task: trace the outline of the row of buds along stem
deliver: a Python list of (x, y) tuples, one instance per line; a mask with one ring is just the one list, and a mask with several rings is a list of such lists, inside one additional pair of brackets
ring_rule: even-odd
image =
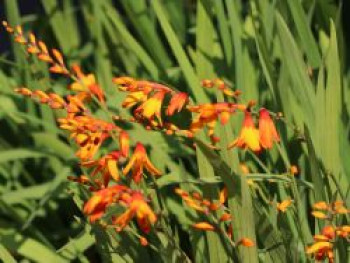
[(41, 90), (32, 91), (27, 88), (15, 88), (15, 92), (21, 95), (33, 98), (34, 99), (43, 104), (47, 104), (50, 108), (55, 109), (66, 109), (68, 114), (74, 114), (84, 112), (88, 112), (87, 108), (84, 104), (84, 100), (88, 99), (85, 93), (79, 93), (75, 95), (69, 95), (64, 98), (59, 95), (55, 93), (47, 93)]
[(237, 98), (241, 95), (242, 91), (238, 90), (233, 91), (222, 79), (217, 78), (213, 80), (207, 79), (201, 81), (201, 86), (209, 89), (216, 88), (220, 91), (225, 95), (229, 97)]
[(14, 35), (15, 42), (19, 43), (25, 46), (28, 53), (36, 56), (40, 60), (50, 64), (49, 70), (53, 73), (65, 75), (70, 77), (75, 81), (70, 87), (73, 91), (85, 92), (97, 97), (98, 100), (103, 103), (105, 102), (105, 97), (103, 91), (97, 83), (93, 74), (89, 74), (87, 75), (83, 74), (79, 66), (74, 64), (71, 71), (69, 70), (64, 61), (63, 55), (56, 49), (51, 49), (51, 53), (43, 41), (37, 41), (35, 36), (33, 33), (29, 33), (27, 38), (24, 34), (21, 26), (12, 27), (5, 21), (3, 21), (3, 25), (8, 32)]
[[(197, 192), (194, 192), (191, 194), (179, 188), (175, 188), (175, 193), (181, 197), (182, 199), (188, 206), (197, 211), (203, 213), (207, 215), (211, 212), (217, 211), (219, 208), (223, 208), (223, 203), (219, 202), (214, 202), (207, 199), (203, 198), (201, 194)], [(227, 215), (222, 218), (226, 218), (226, 220), (220, 220), (223, 221), (227, 221)]]
[(6, 21), (1, 22), (5, 28), (7, 32), (14, 35), (14, 41), (25, 46), (28, 53), (36, 56), (40, 60), (51, 64), (50, 71), (53, 73), (62, 74), (66, 75), (70, 73), (66, 66), (64, 62), (62, 54), (56, 49), (52, 49), (50, 53), (45, 43), (41, 41), (37, 41), (35, 35), (31, 33), (26, 37), (23, 32), (22, 26), (11, 27)]
[[(202, 221), (192, 224), (192, 226), (195, 229), (205, 231), (216, 231), (221, 232), (225, 235), (231, 240), (232, 238), (232, 227), (231, 223), (232, 219), (232, 215), (226, 211), (228, 210), (225, 204), (227, 197), (227, 189), (225, 186), (222, 191), (220, 191), (218, 201), (209, 200), (205, 198), (198, 192), (194, 192), (190, 193), (179, 188), (175, 188), (175, 193), (180, 196), (184, 203), (191, 208), (200, 213), (202, 219), (204, 216), (207, 220)], [(225, 223), (221, 228), (220, 223)]]

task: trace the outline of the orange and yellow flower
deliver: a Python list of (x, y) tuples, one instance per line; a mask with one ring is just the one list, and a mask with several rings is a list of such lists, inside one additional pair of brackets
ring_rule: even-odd
[(211, 224), (207, 222), (199, 222), (194, 224), (193, 223), (192, 227), (198, 230), (209, 231), (215, 231), (215, 227)]
[(164, 99), (166, 93), (163, 91), (158, 91), (152, 96), (141, 104), (134, 112), (137, 116), (141, 115), (144, 119), (145, 118), (151, 122), (154, 118), (155, 116), (159, 122), (160, 125), (162, 125), (161, 112), (161, 106)]
[(323, 201), (320, 201), (314, 204), (313, 207), (312, 215), (317, 218), (320, 219), (330, 219), (335, 216), (338, 215), (346, 214), (350, 213), (350, 210), (345, 207), (343, 201), (338, 200), (331, 203), (329, 204)]
[(125, 131), (120, 131), (119, 136), (119, 145), (121, 154), (125, 157), (127, 157), (129, 155), (130, 141), (129, 134)]
[(260, 143), (263, 148), (267, 149), (271, 149), (273, 145), (273, 142), (279, 142), (280, 138), (278, 134), (275, 126), (271, 118), (269, 113), (265, 108), (261, 108), (259, 112), (259, 127)]
[(80, 147), (76, 154), (77, 157), (84, 161), (87, 160), (92, 159), (99, 149), (102, 144), (105, 140), (105, 139), (109, 137), (109, 134), (103, 132), (97, 131), (99, 132), (83, 133), (75, 133), (70, 136), (74, 138), (76, 142)]
[(121, 155), (121, 152), (117, 151), (113, 151), (107, 155), (97, 160), (87, 161), (82, 162), (81, 165), (82, 167), (93, 168), (95, 168), (94, 169), (91, 174), (92, 177), (96, 176), (99, 173), (101, 173), (103, 182), (103, 185), (106, 187), (112, 177), (115, 181), (119, 181), (120, 177), (118, 167), (118, 161)]
[(221, 124), (224, 125), (228, 123), (230, 117), (236, 110), (238, 106), (232, 103), (221, 103), (211, 104), (207, 103), (209, 104), (205, 104), (194, 106), (189, 106), (187, 107), (190, 111), (198, 114), (194, 119), (190, 127), (190, 132), (195, 133), (202, 129), (206, 126), (208, 129), (208, 134), (214, 143), (217, 141), (214, 135), (214, 130), (216, 126), (217, 121), (220, 120)]
[(277, 203), (277, 210), (284, 213), (288, 208), (289, 207), (290, 207), (293, 202), (293, 200), (289, 199), (285, 199), (287, 200), (283, 200), (281, 203)]
[(125, 212), (117, 217), (113, 219), (113, 224), (117, 226), (119, 231), (126, 227), (131, 220), (135, 217), (139, 226), (143, 232), (148, 233), (151, 228), (151, 224), (153, 224), (157, 221), (157, 217), (151, 208), (147, 203), (142, 194), (138, 192), (134, 192), (131, 194), (126, 194), (122, 195), (120, 201), (124, 203), (127, 208)]
[(306, 248), (306, 253), (314, 255), (315, 259), (320, 261), (325, 259), (328, 258), (329, 262), (333, 262), (334, 258), (333, 247), (333, 243), (335, 236), (335, 228), (332, 226), (325, 226), (322, 230), (320, 235), (315, 235), (314, 238), (315, 242), (313, 244)]
[(142, 177), (143, 171), (145, 168), (151, 174), (156, 176), (160, 176), (161, 172), (152, 164), (147, 155), (146, 150), (143, 145), (139, 142), (138, 142), (135, 148), (134, 152), (125, 168), (124, 167), (123, 174), (125, 175), (129, 173), (132, 169), (132, 175), (133, 179), (136, 183), (140, 182)]
[(330, 263), (334, 262), (334, 258), (333, 247), (332, 243), (327, 241), (319, 241), (308, 247), (307, 246), (306, 253), (308, 254), (312, 254), (314, 255), (316, 260), (320, 261), (326, 259), (327, 257)]
[(84, 92), (88, 92), (93, 95), (96, 96), (99, 101), (104, 102), (105, 100), (104, 93), (100, 86), (97, 84), (95, 76), (92, 74), (85, 75), (81, 70), (81, 69), (78, 65), (74, 65), (72, 68), (77, 78), (77, 81), (70, 85), (70, 89), (75, 91)]
[(110, 131), (114, 129), (120, 130), (120, 128), (111, 123), (106, 122), (92, 117), (86, 116), (75, 116), (71, 117), (63, 118), (58, 119), (59, 124), (61, 129), (69, 130), (71, 133), (70, 137), (74, 139), (75, 141), (80, 147), (76, 154), (80, 159), (84, 161), (92, 158), (96, 153), (102, 144), (110, 135)]
[(146, 93), (143, 91), (133, 91), (135, 92), (130, 92), (126, 97), (122, 103), (122, 107), (126, 108), (130, 108), (139, 103), (146, 101), (148, 96), (148, 93)]
[(259, 152), (261, 149), (259, 139), (259, 131), (255, 126), (251, 113), (249, 111), (245, 111), (245, 115), (242, 128), (240, 134), (238, 138), (228, 145), (228, 149), (235, 147), (246, 149), (248, 148), (255, 152)]
[(173, 95), (168, 106), (166, 113), (168, 116), (172, 116), (175, 112), (177, 112), (181, 111), (184, 106), (188, 101), (188, 97), (187, 93), (183, 92), (180, 92)]
[(244, 237), (240, 239), (237, 243), (237, 245), (241, 245), (245, 247), (253, 247), (255, 245), (254, 241), (249, 238)]
[(120, 185), (116, 185), (98, 191), (94, 193), (93, 194), (91, 198), (85, 203), (83, 210), (84, 214), (85, 214), (90, 217), (89, 218), (90, 222), (94, 222), (99, 219), (103, 216), (108, 206), (112, 204), (115, 200), (116, 196), (121, 194), (127, 190), (129, 189), (125, 186)]

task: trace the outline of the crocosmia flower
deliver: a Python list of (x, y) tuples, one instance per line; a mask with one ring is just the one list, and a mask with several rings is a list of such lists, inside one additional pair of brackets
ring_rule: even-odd
[(168, 107), (166, 112), (168, 116), (170, 116), (177, 112), (181, 111), (181, 110), (188, 101), (188, 96), (186, 93), (182, 92), (174, 94), (171, 99)]
[(90, 222), (94, 222), (99, 219), (103, 216), (108, 206), (112, 204), (114, 201), (116, 196), (122, 193), (128, 189), (126, 186), (119, 185), (115, 185), (101, 190), (94, 193), (90, 199), (85, 203), (83, 210), (84, 214), (88, 215), (89, 217)]
[(77, 81), (72, 84), (71, 83), (70, 89), (75, 91), (79, 91), (88, 92), (97, 97), (99, 101), (104, 102), (105, 100), (103, 91), (99, 85), (97, 83), (94, 75), (93, 74), (89, 74), (87, 75), (83, 74), (79, 66), (74, 64), (73, 69), (77, 77)]
[(152, 164), (147, 155), (146, 150), (142, 144), (138, 142), (135, 149), (133, 154), (130, 159), (123, 171), (124, 175), (128, 174), (130, 170), (132, 170), (132, 174), (133, 180), (137, 183), (139, 183), (142, 177), (143, 171), (145, 169), (150, 173), (157, 176), (161, 175), (161, 172)]
[(228, 145), (228, 149), (230, 149), (234, 147), (237, 147), (246, 149), (248, 148), (255, 152), (259, 152), (261, 149), (259, 139), (259, 131), (255, 126), (251, 113), (249, 111), (245, 111), (245, 115), (242, 128), (240, 134), (238, 138)]
[(273, 142), (279, 142), (280, 138), (278, 134), (275, 126), (273, 121), (272, 120), (268, 111), (264, 108), (261, 108), (259, 112), (259, 125), (260, 143), (263, 148), (267, 149), (271, 149), (273, 145)]
[(161, 106), (164, 99), (164, 97), (166, 93), (162, 91), (158, 91), (160, 92), (157, 92), (151, 97), (141, 104), (135, 111), (137, 115), (139, 114), (150, 121), (152, 121), (155, 115), (158, 120), (161, 125), (162, 125), (161, 112)]
[(131, 194), (125, 194), (121, 196), (120, 201), (121, 203), (125, 202), (124, 203), (127, 208), (125, 212), (113, 220), (113, 224), (117, 225), (119, 231), (126, 227), (130, 221), (135, 217), (139, 226), (143, 232), (148, 233), (151, 228), (151, 224), (153, 224), (157, 221), (157, 217), (151, 208), (147, 203), (142, 194), (138, 192), (134, 192)]

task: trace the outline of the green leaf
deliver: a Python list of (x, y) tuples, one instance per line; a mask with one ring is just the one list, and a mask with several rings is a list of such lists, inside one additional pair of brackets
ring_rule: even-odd
[(281, 45), (282, 51), (282, 57), (285, 64), (289, 73), (290, 78), (292, 83), (291, 88), (299, 108), (304, 112), (304, 116), (297, 116), (303, 119), (309, 126), (311, 131), (314, 127), (315, 92), (312, 84), (307, 74), (307, 68), (302, 58), (299, 48), (296, 43), (282, 16), (277, 12), (276, 15), (277, 30)]
[(199, 79), (196, 75), (194, 70), (186, 54), (181, 46), (181, 44), (177, 37), (168, 20), (165, 14), (166, 13), (160, 1), (159, 0), (155, 0), (151, 2), (151, 3), (157, 17), (159, 21), (161, 27), (166, 37), (172, 51), (176, 59), (182, 70), (184, 76), (188, 85), (191, 89), (191, 92), (195, 100), (203, 102), (207, 101), (207, 97), (204, 92), (200, 85)]
[(54, 154), (62, 158), (67, 160), (75, 158), (73, 149), (68, 145), (60, 140), (59, 139), (55, 134), (53, 134), (45, 132), (39, 132), (37, 133), (33, 133), (33, 136), (35, 143), (36, 146), (45, 148)]
[(15, 259), (7, 249), (1, 244), (0, 245), (0, 258), (3, 262), (10, 263), (16, 263), (17, 261)]
[[(79, 36), (77, 28), (77, 24), (75, 22), (76, 17), (73, 12), (69, 12), (63, 13), (60, 8), (59, 1), (53, 0), (42, 0), (41, 2), (47, 16), (48, 16), (49, 20), (48, 20), (52, 28), (57, 39), (61, 49), (62, 49), (63, 53), (68, 53), (74, 48), (76, 48), (79, 44)], [(67, 2), (65, 6), (67, 12), (71, 7), (67, 7)], [(66, 30), (68, 26), (69, 30)]]
[[(95, 241), (94, 237), (90, 234), (91, 228), (89, 225), (86, 225), (84, 230), (79, 234), (75, 237), (70, 239), (66, 244), (57, 251), (58, 254), (70, 261), (82, 256), (84, 252), (92, 246), (95, 242)], [(86, 262), (88, 262), (88, 258), (85, 258)]]
[(18, 148), (16, 149), (6, 150), (2, 150), (0, 153), (0, 163), (6, 162), (23, 159), (32, 158), (42, 158), (46, 156), (44, 154), (40, 152), (22, 148)]
[(318, 47), (314, 38), (310, 27), (308, 23), (306, 15), (303, 9), (301, 1), (288, 0), (287, 2), (289, 6), (295, 25), (305, 52), (309, 60), (310, 64), (313, 68), (319, 67), (321, 63), (321, 59)]
[[(106, 14), (110, 24), (117, 30), (119, 37), (123, 41), (120, 44), (137, 56), (148, 71), (154, 79), (158, 79), (159, 75), (159, 70), (156, 65), (152, 59), (144, 49), (137, 41), (128, 30), (121, 19), (116, 11), (112, 8), (108, 8), (108, 6), (104, 6), (104, 13)], [(113, 39), (117, 36), (115, 36), (115, 32), (108, 30), (110, 38), (114, 41), (118, 41)]]
[(57, 255), (55, 251), (47, 247), (34, 239), (26, 237), (18, 233), (16, 235), (0, 237), (0, 240), (5, 244), (6, 244), (9, 249), (14, 251), (25, 258), (39, 263), (50, 262), (65, 263), (70, 262)]

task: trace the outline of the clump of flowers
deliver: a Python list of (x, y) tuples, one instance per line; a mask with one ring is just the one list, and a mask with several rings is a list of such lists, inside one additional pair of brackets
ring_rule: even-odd
[[(58, 50), (49, 48), (32, 34), (26, 37), (20, 26), (13, 28), (4, 21), (4, 26), (8, 32), (14, 35), (15, 41), (25, 46), (28, 53), (49, 64), (50, 72), (69, 78), (71, 82), (67, 88), (69, 95), (63, 97), (53, 92), (46, 92), (39, 90), (30, 90), (24, 87), (17, 88), (16, 92), (64, 113), (64, 116), (57, 119), (59, 127), (67, 132), (77, 148), (76, 153), (81, 169), (87, 172), (79, 177), (70, 176), (68, 179), (81, 185), (89, 190), (91, 195), (84, 205), (83, 211), (91, 223), (107, 225), (119, 232), (126, 229), (134, 219), (141, 231), (148, 234), (161, 217), (161, 213), (154, 210), (154, 201), (145, 190), (145, 185), (161, 176), (163, 172), (154, 165), (148, 156), (146, 146), (140, 141), (134, 143), (127, 130), (118, 125), (118, 121), (125, 121), (130, 124), (137, 123), (148, 129), (163, 131), (168, 135), (185, 136), (192, 139), (200, 130), (205, 130), (213, 146), (221, 139), (215, 135), (216, 124), (228, 125), (233, 115), (244, 114), (244, 119), (239, 136), (226, 146), (229, 149), (236, 147), (250, 150), (255, 153), (271, 149), (275, 143), (279, 143), (280, 139), (271, 114), (266, 108), (254, 110), (255, 102), (242, 102), (240, 98), (241, 91), (234, 90), (222, 80), (218, 79), (201, 81), (202, 87), (209, 89), (217, 88), (230, 102), (222, 102), (199, 104), (193, 104), (188, 94), (171, 88), (166, 85), (146, 80), (138, 80), (128, 76), (118, 76), (112, 80), (119, 90), (126, 94), (121, 106), (131, 111), (132, 118), (124, 118), (110, 114), (107, 107), (108, 97), (93, 73), (85, 74), (78, 65), (68, 66), (65, 62), (63, 56)], [(225, 205), (227, 197), (227, 187), (221, 191), (218, 201), (208, 200), (197, 192), (189, 193), (177, 187), (175, 191), (189, 207), (200, 213), (203, 220), (192, 225), (194, 229), (223, 233), (233, 245), (239, 245), (250, 247), (256, 245), (247, 236), (233, 243), (232, 227), (231, 223), (233, 216)], [(172, 115), (191, 113), (193, 117), (188, 126), (178, 127), (172, 120)], [(95, 116), (91, 106), (97, 106), (108, 113), (105, 119)], [(292, 200), (286, 200), (278, 205), (278, 209), (283, 212), (290, 206)], [(113, 141), (113, 150), (101, 153), (107, 143)], [(145, 237), (140, 237), (140, 243), (145, 246), (149, 244)], [(109, 208), (115, 208), (115, 214), (108, 216)], [(243, 174), (249, 173), (244, 169)]]
[(337, 220), (340, 216), (349, 214), (350, 212), (344, 205), (344, 202), (338, 200), (329, 204), (323, 201), (318, 202), (313, 205), (313, 209), (312, 214), (317, 219), (326, 221), (326, 225), (322, 229), (320, 234), (314, 235), (314, 243), (306, 248), (306, 253), (314, 256), (315, 259), (319, 261), (326, 259), (330, 262), (334, 262), (334, 249), (335, 243), (339, 237), (348, 240), (349, 240), (350, 230), (350, 225), (337, 225), (338, 220)]

